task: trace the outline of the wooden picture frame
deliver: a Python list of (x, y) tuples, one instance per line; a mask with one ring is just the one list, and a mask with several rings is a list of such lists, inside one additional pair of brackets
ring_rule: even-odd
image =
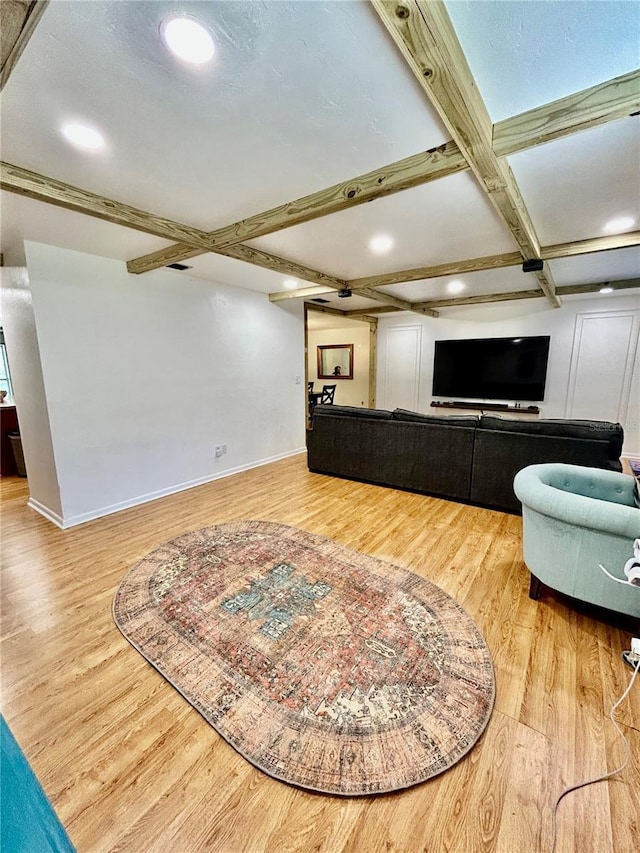
[(336, 345), (319, 345), (317, 348), (317, 371), (318, 379), (330, 379), (334, 380), (345, 379), (353, 379), (353, 356), (354, 344), (338, 344)]

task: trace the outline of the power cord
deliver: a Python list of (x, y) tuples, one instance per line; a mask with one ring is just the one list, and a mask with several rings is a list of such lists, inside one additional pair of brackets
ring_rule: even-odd
[(557, 809), (562, 799), (568, 794), (580, 788), (606, 780), (619, 773), (625, 769), (631, 758), (631, 750), (627, 738), (614, 717), (614, 713), (628, 695), (631, 689), (640, 668), (640, 657), (634, 666), (634, 670), (629, 683), (623, 694), (614, 704), (611, 709), (609, 716), (618, 733), (623, 739), (626, 749), (626, 758), (623, 764), (618, 768), (610, 772), (593, 779), (587, 780), (564, 789), (557, 798), (554, 804), (552, 816), (552, 838), (551, 853), (555, 852), (557, 837)]

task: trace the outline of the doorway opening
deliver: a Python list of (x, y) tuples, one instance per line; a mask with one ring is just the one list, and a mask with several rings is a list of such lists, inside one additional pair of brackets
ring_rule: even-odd
[(369, 408), (374, 408), (376, 400), (377, 318), (357, 319), (346, 317), (339, 312), (305, 304), (305, 377), (307, 384), (307, 426), (311, 427), (311, 416), (314, 405), (320, 402), (323, 389), (330, 389), (325, 392), (325, 402), (331, 395), (333, 404)]

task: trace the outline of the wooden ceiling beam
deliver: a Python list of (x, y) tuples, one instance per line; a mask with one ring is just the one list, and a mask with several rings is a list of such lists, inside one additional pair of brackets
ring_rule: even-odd
[[(449, 142), (330, 187), (208, 233), (211, 249), (221, 248), (269, 234), (331, 214), (468, 169), (466, 162), (455, 143)], [(128, 266), (130, 272), (140, 273), (192, 258), (203, 253), (192, 245), (181, 243), (129, 261)]]
[(414, 268), (391, 273), (349, 280), (347, 286), (355, 293), (359, 293), (362, 287), (375, 287), (444, 276), (519, 265), (523, 264), (521, 252), (508, 253), (458, 261), (436, 265)]
[[(390, 164), (381, 168), (208, 233), (217, 245), (224, 246), (265, 235), (435, 180), (469, 168), (456, 143), (451, 141), (446, 144)], [(579, 131), (615, 120), (640, 110), (640, 71), (635, 71), (502, 121), (492, 126), (492, 149), (500, 157), (528, 149)], [(172, 263), (185, 261), (202, 253), (184, 242), (129, 261), (130, 272), (144, 272)]]
[(336, 289), (322, 286), (310, 286), (287, 291), (269, 293), (269, 301), (274, 302), (287, 301), (292, 299), (309, 298), (334, 293)]
[(501, 121), (494, 125), (492, 148), (499, 158), (584, 130), (628, 116), (640, 110), (640, 68), (624, 75)]
[(0, 162), (0, 185), (2, 189), (40, 201), (95, 217), (119, 225), (167, 239), (173, 240), (177, 239), (188, 240), (194, 245), (208, 248), (207, 233), (128, 205), (120, 203), (60, 181), (5, 162)]
[[(438, 309), (468, 305), (473, 305), (534, 298), (541, 298), (545, 295), (538, 289), (486, 294), (480, 294), (454, 298), (432, 300), (419, 303), (424, 307)], [(611, 287), (615, 290), (633, 289), (640, 288), (640, 278), (629, 279), (609, 282), (607, 281), (596, 283), (559, 286), (556, 289), (559, 296), (594, 293), (599, 292), (603, 286)]]
[[(214, 249), (209, 248), (209, 235), (205, 232), (118, 202), (1, 161), (0, 166), (0, 188), (61, 207), (73, 210), (110, 222), (168, 239), (174, 239), (180, 234), (192, 244), (197, 244), (210, 251), (335, 290), (342, 290), (346, 285), (345, 280), (334, 277), (291, 260), (278, 257), (243, 244)], [(372, 290), (369, 298), (383, 304), (402, 305), (405, 310), (412, 310), (409, 303)]]
[[(456, 143), (451, 141), (446, 144), (392, 163), (368, 173), (252, 216), (209, 233), (213, 241), (221, 247), (262, 236), (432, 181), (470, 167)], [(525, 150), (585, 129), (613, 121), (640, 110), (640, 70), (634, 71), (497, 123), (491, 127), (491, 143), (494, 153), (499, 157)], [(185, 261), (202, 253), (184, 242), (129, 261), (130, 272), (142, 273), (172, 263)]]
[[(360, 295), (360, 287), (377, 287), (446, 276), (522, 265), (522, 258), (520, 252), (514, 252), (472, 259), (466, 259), (443, 264), (414, 268), (376, 276), (348, 280), (347, 285), (355, 295)], [(543, 260), (550, 260), (600, 252), (628, 248), (640, 245), (640, 230), (621, 234), (594, 238), (540, 247), (540, 255)]]
[[(369, 313), (381, 314), (388, 313), (397, 312), (401, 310), (406, 310), (394, 306), (388, 305), (384, 306), (379, 304), (378, 306), (370, 307), (365, 310)], [(361, 312), (361, 309), (346, 310), (347, 315), (356, 314)]]
[(2, 91), (43, 14), (50, 0), (1, 0), (0, 5), (0, 91)]
[[(0, 188), (21, 195), (40, 201), (95, 217), (102, 220), (171, 240), (178, 238), (200, 246), (206, 251), (210, 251), (208, 234), (197, 229), (106, 198), (59, 181), (4, 162), (0, 162)], [(212, 250), (217, 253), (298, 278), (335, 290), (345, 288), (345, 281), (286, 259), (240, 244), (223, 249)]]
[[(522, 265), (522, 258), (519, 252), (455, 261), (450, 263), (410, 269), (376, 276), (347, 280), (346, 285), (356, 295), (367, 295), (371, 288), (439, 277)], [(540, 247), (541, 259), (551, 260), (634, 247), (640, 245), (640, 230), (626, 233)], [(270, 294), (270, 300), (275, 301), (330, 293), (336, 288), (305, 288), (287, 292)], [(367, 310), (380, 312), (406, 309), (383, 306)]]
[(317, 270), (307, 267), (292, 260), (282, 258), (242, 244), (238, 244), (221, 249), (216, 249), (215, 253), (229, 257), (288, 276), (302, 279), (320, 286), (329, 288), (333, 291), (343, 289), (346, 285), (345, 281)]
[(342, 311), (329, 306), (321, 306), (311, 302), (305, 302), (305, 305), (308, 310), (342, 317), (366, 323), (377, 326), (378, 321), (378, 317), (370, 316), (362, 311)]
[[(487, 196), (518, 245), (524, 259), (540, 258), (540, 245), (515, 179), (507, 162), (498, 158), (492, 148), (493, 125), (475, 83), (442, 0), (401, 0), (395, 3), (384, 0), (371, 0), (373, 6), (397, 45), (423, 90), (445, 124)], [(554, 308), (560, 305), (552, 279), (544, 271), (537, 276), (540, 286)]]
[(627, 248), (640, 245), (640, 231), (625, 233), (546, 246), (541, 248), (541, 257), (545, 260), (557, 259), (581, 255)]
[(431, 310), (402, 299), (377, 291), (372, 288), (360, 288), (358, 295), (377, 301), (381, 302), (402, 310), (410, 311), (434, 317), (438, 316), (437, 312)]

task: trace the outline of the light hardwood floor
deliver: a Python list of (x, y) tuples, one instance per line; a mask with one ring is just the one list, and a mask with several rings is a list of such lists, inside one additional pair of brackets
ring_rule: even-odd
[[(2, 711), (79, 851), (270, 853), (290, 851), (418, 853), (497, 851), (516, 853), (550, 850), (551, 805), (563, 787), (617, 767), (625, 753), (607, 714), (632, 675), (619, 656), (629, 645), (629, 622), (577, 605), (547, 591), (537, 603), (528, 598), (528, 574), (521, 558), (519, 517), (422, 496), (308, 473), (304, 456), (298, 456), (131, 509), (63, 532), (26, 507), (26, 481), (7, 477), (2, 482)], [(243, 760), (123, 638), (113, 623), (111, 605), (116, 588), (132, 563), (163, 541), (191, 529), (245, 517), (292, 524), (401, 565), (434, 581), (456, 598), (476, 621), (493, 652), (497, 683), (496, 707), (484, 736), (467, 757), (443, 775), (402, 793), (351, 799), (307, 793), (268, 778)], [(570, 794), (559, 807), (558, 851), (588, 853), (636, 853), (640, 848), (640, 679), (618, 714), (633, 751), (633, 762), (617, 779)]]

